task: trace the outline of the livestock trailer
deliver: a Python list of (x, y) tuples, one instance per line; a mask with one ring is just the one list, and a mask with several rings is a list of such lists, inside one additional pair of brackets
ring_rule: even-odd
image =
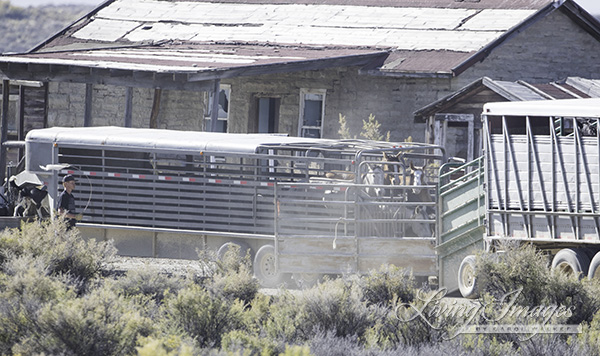
[(494, 103), (484, 105), (482, 116), (484, 132), (484, 156), (460, 166), (456, 164), (446, 164), (441, 167), (439, 179), (439, 216), (437, 249), (439, 261), (439, 283), (451, 291), (458, 290), (465, 296), (476, 296), (477, 281), (473, 253), (478, 250), (495, 248), (498, 242), (507, 240), (534, 244), (552, 258), (551, 267), (600, 279), (600, 138), (598, 128), (600, 113), (600, 99), (571, 99), (546, 101)]
[[(436, 274), (435, 240), (437, 172), (443, 159), (443, 150), (436, 146), (414, 143), (393, 143), (358, 140), (333, 140), (291, 137), (269, 134), (232, 134), (110, 127), (63, 128), (55, 127), (31, 131), (26, 138), (25, 172), (36, 174), (48, 188), (48, 195), (53, 207), (61, 188), (59, 183), (65, 174), (74, 174), (79, 180), (76, 192), (77, 208), (85, 216), (78, 226), (84, 237), (106, 240), (113, 239), (121, 255), (197, 259), (197, 249), (213, 249), (220, 255), (235, 245), (251, 254), (255, 275), (267, 286), (274, 286), (293, 274), (299, 279), (326, 273), (365, 272), (384, 263), (391, 263), (412, 269), (414, 275), (426, 277)], [(414, 168), (419, 167), (419, 187), (413, 186)]]

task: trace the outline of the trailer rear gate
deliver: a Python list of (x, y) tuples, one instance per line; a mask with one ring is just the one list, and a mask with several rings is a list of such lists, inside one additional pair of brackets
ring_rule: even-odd
[[(410, 269), (414, 276), (436, 276), (435, 233), (436, 202), (433, 193), (431, 201), (425, 202), (406, 201), (405, 197), (407, 192), (415, 186), (380, 186), (387, 191), (385, 196), (371, 196), (366, 192), (374, 186), (357, 184), (341, 183), (314, 182), (288, 184), (279, 182), (276, 186), (276, 246), (279, 270), (288, 273), (304, 273), (337, 274), (362, 272), (377, 269), (383, 264), (392, 264)], [(430, 210), (432, 215), (413, 215), (416, 209)], [(437, 186), (431, 185), (421, 187), (434, 192)]]

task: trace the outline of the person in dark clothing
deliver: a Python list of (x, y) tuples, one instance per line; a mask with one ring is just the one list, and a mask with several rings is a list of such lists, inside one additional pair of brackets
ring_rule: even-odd
[(76, 221), (81, 219), (81, 214), (78, 214), (76, 211), (75, 199), (72, 193), (76, 186), (76, 180), (73, 175), (67, 174), (69, 175), (64, 176), (62, 182), (64, 188), (63, 192), (59, 195), (58, 202), (58, 213), (63, 216), (67, 219), (68, 229), (70, 229), (76, 225)]

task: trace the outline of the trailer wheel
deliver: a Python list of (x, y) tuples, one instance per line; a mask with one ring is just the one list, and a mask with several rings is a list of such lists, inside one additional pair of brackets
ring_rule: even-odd
[(276, 261), (275, 250), (272, 245), (264, 245), (257, 251), (254, 261), (253, 268), (255, 277), (258, 279), (263, 287), (272, 288), (280, 286), (284, 281), (283, 274), (277, 270)]
[(561, 273), (578, 275), (580, 279), (587, 274), (590, 265), (590, 261), (585, 251), (578, 249), (567, 248), (559, 251), (553, 258), (551, 267), (553, 272), (557, 271)]
[(588, 277), (591, 280), (595, 280), (600, 281), (600, 252), (596, 253), (592, 260), (591, 260), (589, 268)]
[(458, 272), (458, 282), (459, 288), (461, 295), (465, 298), (472, 299), (477, 298), (479, 294), (478, 290), (475, 263), (476, 260), (474, 255), (467, 255), (463, 260), (460, 265)]
[(252, 261), (252, 252), (249, 245), (243, 242), (226, 242), (218, 249), (217, 253), (217, 257), (219, 261), (223, 261), (226, 254), (231, 251), (237, 250), (240, 258), (244, 258), (248, 253), (250, 256), (250, 261)]
[(292, 276), (298, 288), (303, 289), (310, 288), (314, 286), (320, 281), (324, 274), (316, 273), (293, 273)]

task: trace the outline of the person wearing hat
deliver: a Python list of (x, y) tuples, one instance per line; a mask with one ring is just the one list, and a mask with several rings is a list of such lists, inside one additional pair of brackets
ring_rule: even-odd
[(64, 216), (67, 220), (68, 225), (68, 229), (70, 229), (76, 225), (76, 221), (81, 219), (81, 214), (78, 214), (76, 211), (75, 199), (72, 193), (76, 186), (77, 181), (73, 175), (69, 174), (64, 176), (62, 182), (64, 188), (63, 192), (59, 195), (58, 202), (58, 213)]

